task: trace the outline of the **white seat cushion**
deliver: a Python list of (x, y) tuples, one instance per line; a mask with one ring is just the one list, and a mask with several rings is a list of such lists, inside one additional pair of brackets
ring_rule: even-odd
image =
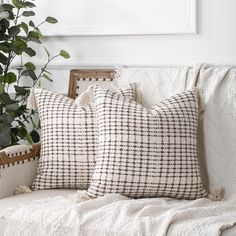
[[(208, 201), (212, 204), (209, 200), (198, 200), (198, 202), (192, 203), (188, 201), (181, 202), (188, 205), (185, 207), (178, 200), (158, 199), (147, 199), (131, 200), (119, 195), (108, 195), (102, 198), (84, 202), (75, 208), (71, 207), (71, 202), (66, 199), (70, 194), (74, 194), (76, 190), (49, 190), (39, 191), (33, 193), (20, 195), (1, 200), (0, 202), (1, 210), (10, 206), (15, 207), (22, 205), (28, 205), (33, 200), (57, 196), (64, 196), (65, 198), (59, 198), (57, 203), (54, 199), (44, 202), (41, 206), (43, 210), (41, 213), (45, 212), (45, 214), (35, 217), (34, 212), (30, 215), (33, 208), (26, 215), (23, 212), (22, 219), (19, 219), (19, 215), (15, 216), (18, 224), (15, 228), (16, 233), (19, 225), (24, 222), (29, 215), (29, 221), (33, 223), (30, 227), (32, 227), (29, 231), (34, 228), (34, 224), (37, 223), (49, 226), (52, 219), (54, 220), (56, 225), (62, 219), (68, 219), (68, 221), (61, 229), (65, 228), (65, 233), (67, 229), (77, 232), (75, 227), (79, 224), (83, 225), (84, 235), (94, 235), (96, 234), (91, 234), (93, 227), (97, 226), (98, 235), (102, 235), (103, 229), (105, 225), (110, 227), (108, 229), (109, 231), (107, 235), (111, 235), (110, 232), (114, 232), (121, 223), (122, 227), (122, 232), (126, 232), (131, 229), (130, 224), (140, 225), (139, 224), (140, 219), (146, 219), (148, 223), (152, 219), (158, 221), (158, 217), (146, 217), (148, 211), (150, 215), (156, 216), (162, 213), (156, 209), (161, 209), (159, 204), (163, 204), (163, 209), (168, 209), (172, 205), (175, 210), (180, 207), (179, 204), (183, 207), (188, 208), (190, 203), (195, 211), (199, 204), (204, 208), (204, 202)], [(235, 226), (231, 229), (223, 232), (222, 236), (235, 236)], [(0, 236), (4, 235), (5, 227), (5, 223), (2, 219), (0, 225)], [(193, 212), (193, 218), (198, 221), (199, 215)], [(114, 228), (110, 226), (114, 223), (114, 216), (117, 216), (116, 222)], [(81, 215), (74, 214), (72, 209), (76, 209), (77, 213), (80, 211)], [(45, 231), (39, 232), (37, 230), (37, 235), (44, 235)], [(60, 208), (62, 218), (58, 217), (58, 209), (60, 212)], [(170, 227), (170, 235), (174, 235), (173, 231)], [(45, 217), (45, 216), (50, 218), (48, 222)], [(13, 217), (11, 222), (12, 224), (14, 221), (14, 217)], [(144, 235), (150, 235), (147, 231)], [(96, 224), (99, 222), (103, 222), (103, 224)], [(132, 214), (138, 216), (134, 218)], [(124, 219), (127, 223), (123, 224)], [(103, 217), (99, 217), (102, 213)], [(221, 224), (225, 224), (223, 220)], [(22, 235), (30, 235), (26, 233)], [(75, 220), (75, 217), (80, 220)], [(127, 235), (127, 233), (123, 234), (120, 235)], [(48, 229), (46, 226), (44, 230)], [(84, 216), (81, 218), (78, 216)], [(47, 207), (45, 208), (45, 203)], [(55, 204), (57, 205), (55, 209)]]
[[(58, 196), (62, 196), (67, 197), (72, 194), (76, 194), (76, 190), (39, 190), (41, 191), (37, 191), (30, 193), (24, 194), (11, 197), (0, 200), (0, 215), (8, 208), (11, 207), (17, 207), (17, 206), (30, 204), (33, 200), (37, 200)], [(224, 231), (222, 235), (225, 236), (235, 236), (236, 234), (236, 227), (231, 228), (231, 229)], [(4, 234), (5, 229), (6, 225), (5, 220), (0, 217), (0, 236), (3, 236)], [(174, 201), (178, 202), (175, 200), (170, 201)], [(97, 200), (92, 200), (95, 201)], [(144, 200), (139, 200), (142, 201)]]
[(5, 220), (2, 215), (6, 209), (11, 208), (15, 208), (20, 206), (29, 204), (33, 201), (57, 196), (62, 196), (66, 197), (72, 194), (76, 194), (76, 190), (38, 190), (40, 191), (35, 191), (31, 193), (21, 194), (22, 195), (17, 195), (7, 198), (5, 198), (0, 200), (0, 236), (4, 235), (6, 224)]

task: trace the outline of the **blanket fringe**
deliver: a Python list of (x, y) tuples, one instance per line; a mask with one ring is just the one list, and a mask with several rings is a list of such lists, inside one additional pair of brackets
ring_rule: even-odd
[(86, 193), (86, 191), (77, 191), (77, 194), (75, 196), (75, 202), (78, 203), (90, 200), (91, 199)]
[(24, 185), (19, 185), (21, 186), (16, 187), (14, 194), (17, 195), (21, 194), (28, 193), (32, 192), (30, 188), (28, 186)]
[(116, 66), (115, 69), (114, 77), (115, 79), (116, 80), (120, 78), (122, 73), (122, 67), (118, 66)]
[(221, 194), (222, 196), (221, 192), (222, 194), (222, 189), (220, 188), (215, 188), (217, 189), (213, 189), (210, 193), (211, 194), (208, 194), (207, 198), (213, 201), (218, 201), (222, 200), (222, 198)]
[(28, 98), (27, 107), (28, 109), (32, 109), (33, 110), (37, 108), (36, 101), (34, 93), (34, 89), (33, 86), (30, 90), (30, 93)]
[(93, 86), (89, 86), (87, 90), (82, 93), (75, 101), (77, 105), (78, 105), (82, 108), (86, 108), (89, 104), (91, 100), (91, 98), (93, 94)]

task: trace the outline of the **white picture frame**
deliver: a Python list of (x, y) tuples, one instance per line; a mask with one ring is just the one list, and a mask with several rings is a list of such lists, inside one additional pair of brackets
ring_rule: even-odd
[[(60, 1), (56, 0), (50, 0), (50, 5), (55, 7), (49, 7), (49, 2), (46, 0), (40, 0), (37, 4), (38, 6), (37, 11), (40, 20), (47, 15), (54, 16), (58, 19), (59, 23), (55, 25), (46, 25), (41, 28), (45, 36), (83, 36), (116, 35), (147, 35), (170, 34), (197, 34), (197, 0), (151, 0), (147, 1), (143, 0), (128, 0), (124, 1), (116, 0), (102, 0), (98, 1), (94, 0), (67, 0), (68, 5), (65, 9), (65, 1), (60, 6)], [(150, 5), (146, 6), (148, 2)]]

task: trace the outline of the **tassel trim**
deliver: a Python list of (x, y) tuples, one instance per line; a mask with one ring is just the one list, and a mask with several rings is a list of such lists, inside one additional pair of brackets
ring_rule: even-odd
[(122, 67), (118, 66), (116, 66), (115, 69), (114, 77), (115, 79), (116, 80), (120, 78), (122, 73)]
[(30, 93), (28, 99), (27, 105), (27, 109), (32, 109), (33, 110), (37, 108), (37, 106), (34, 92), (34, 88), (33, 86), (30, 90)]
[(77, 191), (77, 194), (75, 195), (74, 200), (76, 203), (79, 203), (93, 199), (91, 198), (87, 195), (86, 191)]
[(208, 194), (207, 198), (213, 201), (218, 201), (222, 200), (222, 195), (221, 197), (222, 193), (222, 189), (221, 188), (217, 188), (213, 190), (209, 193), (211, 194)]
[(89, 86), (87, 90), (82, 93), (75, 101), (76, 104), (82, 108), (86, 108), (90, 103), (92, 99), (93, 95), (93, 85), (91, 86)]
[(25, 185), (21, 185), (17, 187), (16, 188), (14, 194), (17, 195), (21, 194), (30, 193), (32, 192), (30, 188)]

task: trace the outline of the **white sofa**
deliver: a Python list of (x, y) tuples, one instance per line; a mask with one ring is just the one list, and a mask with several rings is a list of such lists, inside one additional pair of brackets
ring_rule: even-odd
[[(226, 199), (236, 193), (236, 174), (235, 170), (236, 162), (236, 150), (235, 146), (236, 140), (236, 70), (228, 67), (213, 67), (205, 65), (190, 67), (167, 67), (145, 68), (122, 68), (121, 77), (117, 79), (118, 85), (122, 86), (130, 82), (137, 82), (139, 91), (138, 96), (139, 101), (145, 105), (150, 106), (174, 94), (196, 86), (200, 89), (201, 97), (201, 112), (199, 139), (199, 155), (202, 171), (202, 175), (205, 185), (211, 190), (219, 187), (223, 189), (223, 197)], [(71, 194), (75, 194), (77, 190), (44, 190), (13, 196), (16, 188), (20, 185), (30, 186), (36, 173), (38, 160), (32, 158), (27, 161), (14, 165), (6, 165), (0, 169), (0, 216), (9, 207), (16, 207), (29, 204), (34, 200), (48, 198), (60, 195), (65, 197)], [(30, 146), (19, 146), (16, 148), (9, 148), (3, 151), (11, 156), (19, 154), (19, 147), (24, 149), (20, 151), (30, 152)], [(4, 235), (4, 230), (7, 224), (3, 216), (0, 220), (0, 235)], [(236, 235), (236, 225), (230, 229), (225, 231), (223, 235)]]

